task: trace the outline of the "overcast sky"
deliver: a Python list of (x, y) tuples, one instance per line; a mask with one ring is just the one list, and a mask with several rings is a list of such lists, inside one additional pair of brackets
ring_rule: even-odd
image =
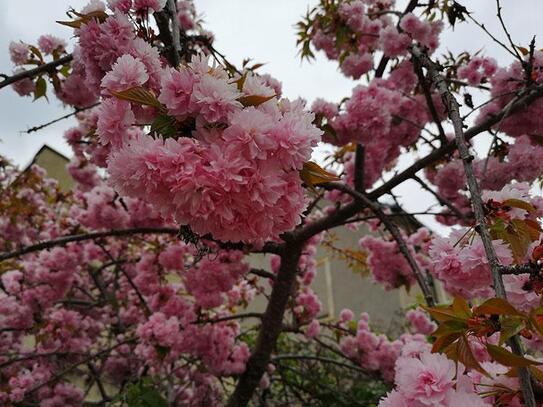
[[(290, 98), (303, 97), (310, 102), (318, 96), (336, 102), (349, 95), (356, 82), (345, 78), (338, 73), (337, 63), (328, 61), (320, 53), (314, 63), (300, 62), (295, 45), (296, 39), (294, 25), (311, 5), (317, 4), (317, 0), (195, 0), (196, 7), (203, 16), (206, 28), (212, 31), (216, 37), (215, 47), (225, 54), (232, 63), (239, 64), (245, 57), (268, 63), (260, 70), (271, 74), (282, 82), (284, 95)], [(63, 131), (76, 123), (70, 119), (29, 135), (19, 133), (30, 127), (41, 124), (69, 112), (52, 96), (48, 104), (43, 98), (33, 103), (31, 98), (21, 98), (9, 88), (0, 90), (0, 153), (20, 165), (26, 165), (43, 144), (47, 144), (70, 156), (70, 149), (63, 140)], [(7, 51), (10, 40), (21, 40), (34, 44), (40, 34), (48, 33), (70, 40), (71, 30), (53, 21), (65, 18), (65, 12), (69, 6), (79, 9), (88, 2), (84, 0), (0, 0), (0, 73), (10, 73), (12, 68)], [(540, 21), (543, 10), (542, 0), (502, 0), (506, 22), (516, 43), (526, 46), (534, 34), (543, 41), (543, 32)], [(442, 38), (442, 51), (449, 50), (459, 52), (463, 50), (474, 51), (483, 48), (485, 53), (496, 58), (501, 66), (511, 63), (510, 55), (492, 43), (474, 24), (458, 24), (454, 32), (448, 31)], [(495, 2), (491, 0), (470, 0), (462, 2), (498, 37), (504, 38), (496, 18)], [(421, 210), (429, 200), (412, 184), (407, 184), (394, 190), (401, 195), (407, 209), (413, 211)], [(401, 166), (409, 165), (410, 160), (402, 160)], [(543, 48), (543, 43), (539, 42), (537, 48)]]

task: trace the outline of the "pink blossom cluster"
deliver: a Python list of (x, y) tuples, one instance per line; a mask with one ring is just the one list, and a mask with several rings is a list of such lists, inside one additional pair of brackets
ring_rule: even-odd
[[(491, 277), (485, 251), (481, 240), (474, 232), (464, 228), (465, 229), (455, 229), (448, 238), (437, 237), (433, 239), (429, 254), (434, 264), (433, 272), (435, 276), (443, 282), (446, 290), (454, 295), (459, 295), (465, 298), (485, 297), (494, 294), (490, 287)], [(541, 215), (542, 202), (540, 198), (531, 196), (528, 183), (513, 183), (505, 186), (499, 191), (487, 190), (483, 192), (483, 200), (491, 206), (500, 205), (510, 199), (520, 201), (532, 206), (535, 210), (530, 212), (526, 209), (514, 207), (499, 208), (499, 216), (508, 221), (516, 219), (523, 221), (529, 219), (536, 223)], [(524, 308), (537, 301), (537, 295), (531, 294), (523, 288), (528, 279), (528, 275), (513, 276), (509, 275), (504, 277), (507, 291), (511, 291), (512, 301)], [(513, 260), (511, 249), (508, 244), (500, 240), (494, 240), (493, 244), (500, 262), (505, 265), (511, 264)], [(529, 260), (531, 250), (527, 251), (525, 261)], [(523, 305), (523, 300), (528, 302)]]
[[(373, 236), (367, 236), (360, 239), (359, 246), (368, 251), (368, 266), (375, 282), (383, 285), (386, 290), (394, 289), (403, 286), (409, 287), (416, 283), (415, 277), (412, 270), (404, 256), (399, 249), (396, 241), (389, 241)], [(417, 232), (407, 237), (408, 247), (419, 247), (418, 251), (413, 250), (412, 254), (422, 270), (432, 271), (432, 265), (428, 256), (429, 240), (429, 233), (427, 229), (420, 229)]]
[(379, 407), (401, 407), (435, 406), (450, 407), (463, 405), (477, 407), (491, 406), (492, 404), (486, 401), (477, 394), (475, 384), (470, 377), (464, 374), (464, 368), (461, 364), (457, 366), (443, 354), (433, 354), (426, 351), (416, 355), (403, 353), (396, 363), (395, 378), (396, 389), (390, 393), (379, 403)]
[[(340, 146), (352, 142), (361, 143), (364, 147), (364, 179), (366, 188), (372, 186), (385, 170), (393, 167), (401, 151), (401, 147), (408, 147), (417, 141), (422, 127), (432, 120), (421, 94), (413, 94), (417, 81), (411, 62), (405, 61), (400, 63), (387, 79), (375, 79), (368, 85), (359, 85), (354, 88), (351, 97), (345, 104), (344, 111), (338, 113), (337, 107), (318, 99), (313, 106), (313, 111), (326, 118), (326, 123), (333, 129), (333, 133), (327, 131), (323, 137), (326, 142)], [(352, 156), (347, 156), (345, 167), (348, 183), (352, 183), (354, 163)], [(436, 95), (434, 102), (442, 121), (445, 117), (441, 101)]]
[[(481, 109), (480, 114), (477, 120), (479, 122), (505, 108), (508, 104), (523, 87), (526, 80), (526, 74), (520, 62), (515, 60), (508, 68), (499, 68), (490, 80), (491, 89), (490, 94), (490, 102)], [(512, 114), (506, 116), (498, 129), (510, 136), (515, 137), (526, 135), (535, 135), (540, 134), (543, 127), (542, 111), (543, 107), (543, 100), (537, 99), (528, 106), (518, 110)], [(531, 64), (532, 68), (530, 80), (536, 83), (541, 83), (543, 79), (542, 69), (543, 65), (543, 51), (535, 50)], [(526, 55), (526, 61), (530, 55)]]
[[(114, 187), (122, 194), (144, 199), (155, 206), (166, 217), (172, 216), (181, 224), (189, 224), (194, 231), (203, 235), (211, 233), (215, 239), (235, 241), (260, 241), (291, 229), (300, 222), (300, 214), (305, 205), (304, 193), (297, 172), (310, 157), (311, 151), (319, 139), (320, 131), (312, 125), (313, 115), (305, 112), (302, 101), (290, 102), (273, 98), (274, 90), (257, 77), (249, 75), (240, 91), (220, 66), (209, 67), (207, 58), (197, 57), (187, 66), (165, 72), (158, 100), (162, 102), (170, 114), (182, 122), (196, 119), (196, 127), (189, 136), (163, 140), (140, 134), (131, 138), (127, 131), (133, 120), (128, 103), (112, 99), (99, 113), (98, 133), (103, 143), (122, 147), (113, 150), (109, 158), (108, 170)], [(238, 99), (255, 95), (272, 99), (255, 107), (244, 107)], [(101, 84), (109, 86), (128, 86), (114, 80), (118, 66), (114, 67)], [(145, 77), (136, 75), (130, 85), (143, 84)], [(141, 67), (136, 60), (131, 60), (133, 74)]]
[(470, 85), (475, 86), (485, 82), (488, 82), (496, 72), (498, 68), (497, 63), (493, 58), (483, 57), (474, 57), (469, 62), (458, 69), (458, 77), (467, 81)]
[(406, 319), (409, 323), (415, 333), (417, 333), (425, 335), (429, 335), (436, 330), (437, 326), (436, 323), (431, 320), (427, 313), (419, 309), (412, 309), (407, 311), (405, 315)]
[[(468, 299), (479, 297), (487, 297), (493, 295), (491, 284), (492, 280), (486, 254), (480, 237), (466, 228), (453, 230), (448, 238), (438, 237), (433, 238), (429, 253), (433, 265), (432, 274), (442, 282), (446, 290), (453, 295), (461, 296)], [(494, 240), (493, 245), (500, 263), (506, 265), (511, 264), (512, 258), (510, 248), (502, 240)]]
[[(372, 331), (369, 325), (369, 315), (366, 313), (362, 313), (356, 325), (356, 328), (352, 334), (344, 334), (345, 330), (340, 341), (340, 349), (347, 357), (358, 362), (360, 366), (367, 370), (379, 372), (386, 381), (392, 382), (394, 378), (395, 364), (402, 351), (409, 349), (413, 352), (420, 352), (427, 351), (430, 346), (423, 335), (419, 335), (403, 334), (399, 339), (391, 340), (384, 334), (377, 334)], [(344, 316), (343, 319), (350, 318), (350, 313), (343, 312)], [(345, 324), (348, 321), (340, 322), (340, 326)]]
[(390, 16), (395, 11), (393, 2), (375, 2), (371, 0), (355, 0), (347, 2), (341, 2), (338, 7), (324, 7), (311, 19), (312, 29), (310, 33), (311, 42), (316, 49), (324, 51), (328, 59), (340, 60), (340, 68), (344, 75), (357, 79), (374, 68), (374, 54), (378, 51), (391, 58), (401, 57), (406, 55), (414, 40), (426, 47), (432, 52), (439, 46), (439, 35), (443, 27), (440, 21), (431, 22), (420, 18), (411, 13), (404, 14), (399, 22)]
[[(524, 182), (532, 182), (543, 174), (543, 149), (536, 139), (527, 135), (522, 135), (514, 139), (512, 144), (504, 145), (506, 155), (501, 157), (493, 156), (478, 159), (474, 161), (474, 171), (483, 189), (498, 191), (513, 181)], [(471, 210), (466, 191), (466, 183), (462, 161), (456, 158), (434, 169), (426, 169), (426, 176), (437, 188), (437, 192), (452, 203), (462, 212), (468, 214)], [(455, 224), (459, 220), (455, 217), (447, 217), (440, 220), (447, 224)], [(444, 212), (450, 214), (449, 209)]]
[(182, 326), (176, 317), (168, 318), (160, 312), (150, 316), (149, 320), (138, 327), (137, 332), (141, 340), (135, 349), (136, 353), (153, 364), (154, 369), (160, 370), (165, 368), (165, 364), (174, 363), (184, 353), (200, 357), (208, 370), (217, 375), (223, 374), (242, 373), (245, 368), (245, 364), (249, 356), (249, 350), (245, 342), (235, 346), (235, 341), (240, 329), (236, 322), (208, 324), (200, 328), (193, 325)]

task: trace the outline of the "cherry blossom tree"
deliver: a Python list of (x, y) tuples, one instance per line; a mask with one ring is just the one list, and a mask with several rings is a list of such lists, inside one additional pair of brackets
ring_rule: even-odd
[[(332, 374), (321, 366), (356, 374), (350, 383), (378, 381), (389, 387), (378, 406), (535, 406), (543, 404), (543, 372), (539, 367), (543, 328), (542, 230), (543, 200), (535, 192), (543, 174), (543, 54), (533, 41), (523, 46), (510, 37), (499, 0), (495, 7), (505, 42), (480, 23), (464, 6), (452, 0), (409, 1), (403, 10), (392, 0), (321, 0), (297, 25), (301, 58), (310, 59), (319, 51), (338, 63), (341, 73), (359, 83), (340, 104), (318, 99), (311, 105), (283, 97), (279, 80), (261, 72), (261, 64), (235, 66), (214, 46), (213, 34), (205, 30), (192, 1), (152, 0), (93, 0), (82, 10), (70, 9), (68, 21), (59, 21), (77, 41), (72, 50), (63, 39), (43, 34), (34, 45), (13, 41), (8, 52), (15, 67), (12, 76), (3, 75), (0, 88), (10, 85), (21, 96), (57, 98), (75, 111), (57, 120), (75, 115), (79, 123), (64, 134), (74, 153), (68, 169), (77, 186), (66, 193), (36, 165), (22, 172), (3, 158), (0, 167), (0, 247), (0, 402), (4, 405), (74, 406), (87, 405), (214, 406), (279, 405), (279, 388), (286, 404), (313, 405), (311, 391), (293, 387), (284, 371), (305, 364), (316, 376)], [(317, 271), (317, 246), (333, 247), (329, 231), (341, 227), (360, 232), (359, 248), (335, 249), (340, 257), (364, 266), (384, 289), (419, 287), (422, 302), (405, 311), (406, 331), (397, 339), (372, 331), (369, 314), (343, 310), (334, 322), (319, 321), (322, 305), (311, 286)], [(447, 238), (422, 227), (413, 233), (403, 229), (385, 198), (395, 198), (394, 188), (411, 179), (443, 209), (423, 213), (452, 228)], [(439, 54), (440, 35), (458, 24), (476, 24), (484, 37), (508, 51), (508, 67), (481, 53)], [(319, 141), (334, 147), (334, 153), (318, 165), (310, 158)], [(251, 267), (248, 257), (255, 253), (266, 255), (270, 270)], [(268, 299), (264, 313), (247, 311), (254, 297), (263, 294)], [(450, 304), (439, 304), (435, 287), (440, 283), (450, 296)], [(486, 137), (491, 143), (486, 155), (478, 152), (473, 143)], [(412, 160), (408, 166), (397, 167), (399, 158)], [(367, 227), (376, 234), (362, 236)]]

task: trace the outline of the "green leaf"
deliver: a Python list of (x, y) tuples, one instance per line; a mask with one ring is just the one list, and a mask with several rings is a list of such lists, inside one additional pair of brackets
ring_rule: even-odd
[(483, 315), (504, 315), (519, 316), (523, 316), (525, 315), (514, 308), (507, 300), (499, 298), (492, 298), (487, 300), (473, 310), (474, 315), (480, 316)]
[(160, 110), (164, 109), (162, 105), (158, 100), (154, 94), (154, 93), (140, 86), (138, 86), (123, 91), (117, 92), (112, 91), (111, 94), (119, 99), (124, 100), (143, 105), (150, 106), (154, 107)]
[(36, 100), (46, 95), (47, 86), (47, 82), (44, 78), (40, 76), (36, 81), (35, 86), (34, 96), (34, 100)]
[(157, 390), (153, 389), (149, 389), (140, 396), (141, 400), (145, 402), (149, 407), (168, 407), (168, 403), (167, 402), (160, 394)]
[(500, 333), (499, 346), (503, 345), (506, 341), (517, 334), (525, 328), (525, 323), (524, 319), (517, 317), (503, 317), (500, 321), (500, 327), (501, 325)]
[(70, 65), (63, 65), (61, 69), (59, 69), (59, 73), (65, 77), (68, 77), (69, 75), (70, 69)]
[(468, 326), (466, 322), (458, 320), (449, 320), (441, 323), (438, 327), (432, 334), (432, 336), (437, 337), (454, 333), (461, 333), (467, 330)]
[(532, 360), (526, 358), (515, 354), (502, 347), (490, 344), (487, 344), (486, 347), (489, 354), (493, 360), (503, 365), (513, 367), (526, 367), (532, 365), (540, 365), (543, 363)]
[(243, 96), (237, 99), (244, 107), (255, 106), (255, 107), (261, 105), (261, 104), (274, 98), (277, 95), (266, 96), (254, 95), (251, 95), (247, 96)]
[(450, 321), (449, 320), (465, 321), (469, 318), (456, 314), (458, 313), (450, 306), (446, 306), (428, 307), (422, 305), (421, 307), (427, 311), (434, 319), (440, 322)]
[(472, 314), (471, 310), (467, 301), (460, 297), (455, 297), (452, 304), (452, 309), (457, 316), (463, 318), (469, 318), (473, 315)]
[(162, 136), (162, 137), (167, 138), (174, 137), (177, 132), (177, 121), (174, 117), (164, 114), (159, 114), (154, 120), (151, 125), (151, 130), (150, 128), (151, 133)]

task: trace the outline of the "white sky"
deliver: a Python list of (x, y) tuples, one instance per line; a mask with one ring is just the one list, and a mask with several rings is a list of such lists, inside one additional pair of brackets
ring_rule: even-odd
[[(318, 0), (196, 0), (195, 4), (205, 21), (205, 26), (215, 34), (216, 39), (215, 46), (232, 62), (239, 65), (244, 58), (268, 63), (260, 70), (271, 74), (282, 82), (284, 95), (290, 98), (303, 97), (310, 102), (318, 96), (336, 102), (349, 95), (357, 82), (345, 78), (338, 72), (336, 62), (327, 61), (320, 53), (314, 63), (301, 62), (297, 55), (295, 30), (294, 25), (311, 5), (317, 4)], [(31, 135), (20, 134), (21, 130), (43, 123), (67, 113), (53, 96), (48, 104), (44, 99), (34, 102), (29, 98), (21, 98), (9, 88), (0, 90), (0, 153), (20, 165), (25, 165), (45, 142), (69, 156), (71, 150), (63, 140), (63, 131), (74, 125), (74, 121), (66, 120)], [(12, 67), (7, 50), (10, 40), (21, 40), (34, 44), (40, 34), (48, 33), (69, 39), (71, 30), (53, 22), (65, 18), (65, 12), (69, 6), (79, 9), (88, 2), (84, 0), (0, 0), (0, 72), (10, 74)], [(543, 5), (542, 0), (502, 0), (506, 22), (516, 43), (526, 46), (535, 33), (542, 39), (541, 20)], [(442, 52), (448, 49), (455, 53), (465, 50), (474, 51), (483, 48), (486, 54), (496, 58), (501, 66), (511, 63), (510, 56), (494, 44), (474, 24), (457, 24), (455, 31), (448, 31), (442, 38)], [(498, 37), (504, 39), (496, 18), (495, 2), (491, 0), (463, 0), (463, 4)], [(407, 211), (418, 211), (426, 208), (431, 199), (413, 183), (407, 183), (395, 189)], [(401, 158), (400, 167), (408, 165), (412, 159)], [(435, 229), (437, 224), (428, 221), (427, 217), (420, 217)], [(543, 48), (543, 44), (538, 42), (538, 48)], [(483, 139), (479, 145), (486, 145)]]

